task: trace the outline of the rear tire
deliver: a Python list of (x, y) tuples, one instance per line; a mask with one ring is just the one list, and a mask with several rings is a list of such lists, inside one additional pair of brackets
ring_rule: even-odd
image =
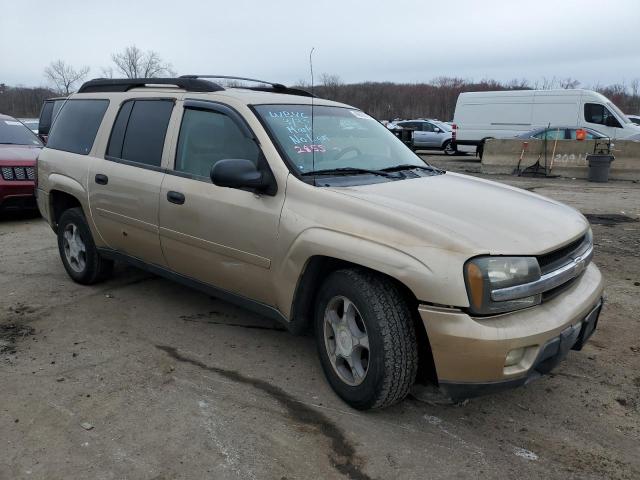
[(113, 261), (101, 257), (96, 247), (84, 215), (81, 208), (76, 207), (63, 211), (58, 224), (58, 246), (61, 259), (67, 273), (75, 282), (86, 285), (94, 284), (102, 281), (109, 277), (113, 270)]
[(415, 381), (418, 365), (418, 353), (415, 328), (408, 304), (397, 286), (389, 279), (364, 269), (347, 269), (334, 272), (325, 280), (319, 292), (316, 303), (315, 324), (316, 341), (322, 366), (328, 381), (336, 393), (349, 405), (360, 410), (386, 407), (402, 400), (409, 392)]

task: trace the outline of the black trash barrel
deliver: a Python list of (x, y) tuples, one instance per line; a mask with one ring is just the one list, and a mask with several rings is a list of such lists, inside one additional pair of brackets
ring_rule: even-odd
[(598, 154), (590, 154), (585, 157), (589, 166), (588, 181), (593, 182), (605, 183), (608, 182), (611, 163), (614, 159), (614, 155)]

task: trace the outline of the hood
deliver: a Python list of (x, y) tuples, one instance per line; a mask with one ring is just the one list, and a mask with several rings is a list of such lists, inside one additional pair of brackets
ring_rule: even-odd
[(38, 146), (20, 145), (0, 145), (0, 163), (4, 164), (19, 165), (34, 165), (42, 147)]
[(626, 139), (637, 140), (639, 136), (640, 138), (640, 125), (638, 125), (634, 123), (628, 123), (630, 124), (625, 124), (625, 128), (623, 129), (625, 133), (624, 138), (620, 137), (621, 141), (622, 139)]
[(397, 215), (423, 224), (426, 230), (436, 233), (438, 237), (455, 239), (457, 244), (474, 254), (519, 255), (537, 255), (549, 252), (576, 239), (588, 229), (589, 223), (578, 211), (563, 204), (524, 190), (498, 183), (453, 173), (447, 173), (442, 175), (335, 189), (334, 191), (371, 203), (392, 211)]

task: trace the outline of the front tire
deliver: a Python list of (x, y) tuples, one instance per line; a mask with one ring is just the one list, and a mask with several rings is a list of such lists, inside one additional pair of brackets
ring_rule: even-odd
[(113, 272), (113, 261), (101, 257), (95, 245), (88, 225), (81, 209), (76, 207), (65, 210), (62, 214), (58, 223), (58, 246), (61, 259), (67, 273), (75, 282), (86, 285), (94, 284), (104, 280)]
[(443, 147), (443, 151), (445, 155), (451, 156), (457, 154), (457, 150), (454, 147), (451, 141), (446, 141)]
[(389, 279), (364, 269), (347, 269), (334, 272), (326, 279), (319, 292), (316, 304), (315, 323), (316, 341), (322, 366), (326, 377), (335, 392), (347, 403), (353, 407), (361, 410), (386, 407), (404, 399), (415, 382), (418, 364), (418, 353), (415, 329), (408, 303), (396, 285)]

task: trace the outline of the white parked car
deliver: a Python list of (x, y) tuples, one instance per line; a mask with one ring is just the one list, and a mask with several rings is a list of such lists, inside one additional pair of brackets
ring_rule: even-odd
[(627, 119), (628, 117), (634, 124), (639, 125), (640, 125), (640, 115), (627, 115)]
[(577, 89), (565, 90), (524, 90), (481, 92), (467, 92), (459, 95), (454, 116), (454, 123), (456, 127), (456, 145), (476, 145), (481, 157), (484, 143), (489, 138), (511, 138), (527, 131), (552, 125), (565, 125), (570, 127), (589, 128), (596, 130), (613, 139), (624, 139), (640, 133), (640, 126), (636, 125), (609, 100), (604, 96), (594, 91)]

